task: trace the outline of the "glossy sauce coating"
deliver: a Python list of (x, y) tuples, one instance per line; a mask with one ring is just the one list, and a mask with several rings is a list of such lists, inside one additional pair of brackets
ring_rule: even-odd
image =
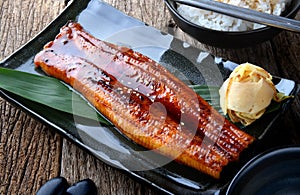
[(127, 136), (137, 143), (149, 149), (154, 149), (161, 153), (177, 160), (178, 162), (188, 165), (214, 177), (219, 178), (222, 168), (230, 162), (237, 159), (240, 153), (244, 149), (252, 142), (254, 138), (238, 129), (226, 120), (205, 101), (192, 90), (157, 63), (143, 55), (125, 47), (121, 47), (96, 39), (83, 30), (79, 23), (70, 23), (62, 28), (60, 33), (55, 40), (47, 44), (44, 49), (35, 58), (35, 64), (40, 67), (48, 74), (64, 81), (80, 92), (103, 114)]

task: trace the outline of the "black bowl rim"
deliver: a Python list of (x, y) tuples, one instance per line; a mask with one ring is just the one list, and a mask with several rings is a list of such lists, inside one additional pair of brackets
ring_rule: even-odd
[[(229, 35), (243, 35), (257, 33), (268, 30), (272, 29), (283, 30), (277, 28), (268, 26), (256, 29), (249, 30), (243, 31), (224, 31), (216, 30), (204, 27), (196, 24), (188, 20), (180, 14), (171, 2), (171, 0), (164, 0), (164, 1), (168, 7), (176, 17), (183, 21), (189, 25), (200, 29), (208, 32), (219, 33)], [(294, 5), (293, 8), (294, 9), (284, 11), (284, 13), (282, 16), (289, 18), (293, 18), (291, 17), (298, 11), (300, 7), (300, 3), (298, 2), (295, 7)], [(293, 6), (292, 5), (287, 6), (289, 7)], [(291, 0), (294, 1), (296, 0)]]
[(261, 163), (268, 159), (273, 158), (277, 156), (281, 156), (285, 154), (300, 154), (300, 145), (289, 145), (287, 146), (283, 146), (272, 148), (263, 152), (259, 154), (254, 157), (243, 166), (234, 177), (231, 181), (226, 191), (226, 195), (230, 195), (230, 193), (234, 188), (238, 182), (240, 178), (241, 177), (252, 168), (257, 166)]

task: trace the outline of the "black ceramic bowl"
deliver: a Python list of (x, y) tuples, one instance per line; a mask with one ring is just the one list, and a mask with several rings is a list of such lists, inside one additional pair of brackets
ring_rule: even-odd
[[(219, 31), (206, 28), (189, 21), (179, 14), (177, 10), (177, 5), (174, 1), (170, 0), (164, 0), (173, 18), (176, 23), (182, 30), (196, 39), (201, 42), (210, 45), (218, 47), (229, 48), (245, 47), (249, 46), (266, 41), (271, 39), (280, 32), (283, 30), (272, 27), (265, 27), (253, 30), (245, 31), (234, 32), (224, 31)], [(300, 4), (300, 0), (292, 0), (291, 4), (290, 4), (282, 15), (289, 18), (294, 18), (299, 8)]]
[(292, 195), (296, 194), (300, 194), (300, 147), (293, 147), (292, 146), (278, 149), (274, 149), (266, 152), (257, 156), (245, 165), (238, 173), (234, 178), (230, 184), (226, 193), (227, 195), (244, 194), (250, 195), (287, 194)]

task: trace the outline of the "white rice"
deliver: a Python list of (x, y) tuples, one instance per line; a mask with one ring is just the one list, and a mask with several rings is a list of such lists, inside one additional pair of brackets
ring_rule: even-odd
[[(221, 31), (244, 31), (264, 27), (264, 25), (254, 23), (235, 18), (210, 11), (200, 9), (185, 5), (179, 5), (178, 12), (184, 17), (190, 21), (198, 25), (208, 28)], [(217, 0), (217, 1), (233, 5), (251, 9), (262, 12), (276, 15), (280, 15), (285, 9), (290, 0)]]

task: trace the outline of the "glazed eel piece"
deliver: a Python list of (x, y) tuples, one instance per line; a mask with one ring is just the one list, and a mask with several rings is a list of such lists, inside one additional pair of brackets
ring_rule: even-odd
[[(214, 149), (221, 153), (231, 160), (237, 159), (239, 154), (249, 143), (249, 136), (243, 133), (232, 125), (215, 111), (209, 107), (208, 103), (194, 93), (168, 71), (158, 64), (143, 55), (125, 47), (120, 47), (97, 39), (85, 32), (79, 24), (74, 23), (70, 23), (67, 27), (62, 28), (60, 35), (57, 38), (61, 40), (52, 46), (57, 51), (71, 55), (76, 53), (76, 55), (89, 60), (98, 66), (108, 71), (113, 75), (124, 81), (126, 85), (132, 88), (139, 88), (138, 90), (149, 96), (154, 101), (162, 103), (175, 119), (179, 120), (189, 126), (190, 129), (198, 128), (197, 134), (203, 138), (207, 137), (215, 142)], [(215, 116), (208, 120), (208, 117), (200, 117), (200, 115), (209, 116)], [(204, 125), (211, 126), (211, 128), (203, 128)], [(121, 77), (116, 71), (117, 70), (122, 73)], [(117, 63), (109, 63), (114, 60)], [(161, 95), (157, 95), (158, 90)], [(228, 131), (229, 127), (232, 130)]]
[(240, 153), (253, 142), (254, 138), (240, 130), (224, 118), (205, 101), (191, 89), (160, 65), (147, 57), (128, 48), (119, 46), (99, 40), (88, 33), (77, 23), (70, 22), (62, 28), (55, 40), (48, 43), (41, 52), (37, 54), (34, 60), (37, 67), (41, 67), (47, 74), (64, 81), (80, 92), (105, 116), (130, 139), (146, 148), (155, 150), (179, 162), (199, 170), (218, 179), (223, 168), (231, 161), (238, 159)]

